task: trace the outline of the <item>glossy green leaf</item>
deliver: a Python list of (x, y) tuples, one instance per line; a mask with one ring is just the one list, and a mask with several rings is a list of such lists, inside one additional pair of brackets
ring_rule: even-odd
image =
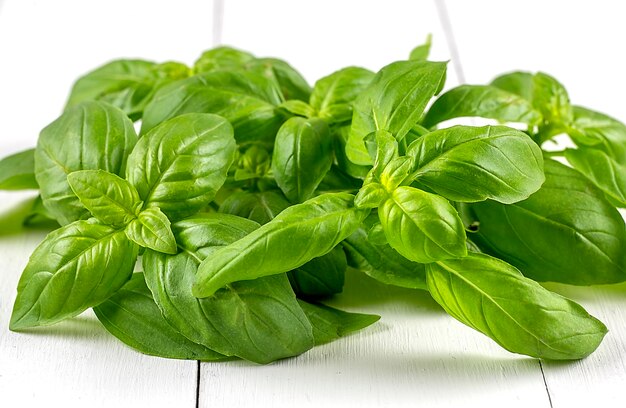
[(117, 292), (104, 302), (94, 308), (94, 312), (107, 331), (129, 346), (145, 354), (168, 358), (208, 361), (218, 361), (228, 358), (204, 346), (192, 342), (177, 331), (166, 321), (153, 299), (151, 293), (146, 285), (143, 273), (135, 273), (131, 279)]
[(220, 247), (232, 243), (255, 229), (257, 223), (227, 214), (210, 214), (181, 221), (172, 226), (182, 251), (174, 257), (149, 251), (143, 257), (146, 279), (156, 301), (168, 322), (189, 339), (226, 355), (237, 356), (259, 363), (266, 363), (282, 358), (300, 354), (313, 346), (313, 336), (311, 326), (297, 302), (285, 274), (243, 282), (236, 282), (216, 292), (213, 296), (200, 300), (192, 295), (191, 288), (199, 263), (204, 259), (211, 260)]
[(347, 264), (346, 256), (342, 248), (336, 247), (330, 252), (320, 257), (315, 258), (301, 266), (287, 273), (287, 275), (294, 291), (297, 295), (305, 297), (325, 297), (340, 293), (343, 289)]
[(233, 125), (238, 143), (258, 142), (271, 143), (284, 118), (276, 108), (283, 100), (277, 85), (272, 81), (256, 73), (241, 71), (216, 71), (197, 75), (165, 86), (158, 91), (152, 100), (146, 107), (142, 122), (141, 134), (145, 134), (159, 124), (171, 118), (187, 113), (213, 113), (224, 117)]
[(136, 190), (130, 183), (116, 175), (107, 172), (103, 170), (83, 170), (71, 173), (67, 177), (68, 183), (80, 201), (90, 213), (104, 224), (116, 227), (123, 227), (135, 219), (143, 203), (142, 203)]
[(236, 215), (242, 217), (252, 220), (262, 225), (270, 221), (277, 216), (280, 212), (289, 207), (289, 203), (280, 191), (269, 191), (254, 193), (253, 192), (241, 191), (232, 194), (226, 198), (219, 208), (219, 212)]
[(298, 300), (301, 307), (311, 323), (315, 340), (315, 345), (325, 344), (371, 325), (380, 320), (380, 316), (368, 314), (354, 313), (347, 312), (318, 303), (314, 303)]
[(547, 290), (535, 282), (522, 276), (518, 270), (501, 260), (481, 254), (471, 254), (464, 258), (438, 262), (426, 266), (428, 287), (434, 299), (452, 316), (463, 323), (485, 334), (509, 351), (539, 358), (558, 360), (568, 360), (584, 358), (597, 348), (608, 330), (602, 323), (590, 315), (579, 305), (570, 300)]
[(346, 149), (348, 158), (356, 164), (365, 165), (373, 163), (363, 144), (363, 139), (369, 134), (378, 130), (385, 130), (390, 132), (400, 141), (420, 118), (427, 104), (433, 96), (439, 92), (445, 80), (446, 63), (422, 61), (399, 61), (386, 66), (377, 73), (370, 84), (359, 96), (355, 102), (351, 130)]
[(565, 152), (565, 157), (572, 166), (583, 174), (614, 201), (620, 203), (620, 207), (626, 207), (626, 165), (619, 163), (602, 151), (591, 148), (582, 147), (578, 149), (567, 149)]
[(35, 149), (29, 149), (4, 157), (0, 162), (0, 190), (15, 190), (36, 189), (40, 188), (35, 178), (34, 161), (34, 157)]
[(624, 222), (618, 211), (605, 199), (604, 194), (582, 175), (576, 171), (552, 160), (545, 160), (546, 181), (539, 191), (526, 200), (510, 205), (503, 205), (490, 201), (470, 205), (471, 215), (476, 222), (479, 231), (471, 237), (482, 249), (499, 257), (520, 269), (524, 275), (538, 281), (552, 281), (580, 285), (612, 283), (626, 280), (626, 231)]
[(299, 100), (304, 102), (308, 101), (311, 94), (311, 87), (298, 71), (286, 62), (282, 60), (274, 58), (257, 58), (246, 63), (244, 69), (257, 73), (275, 82), (279, 87), (283, 98), (287, 100)]
[(424, 61), (428, 59), (430, 53), (432, 42), (432, 35), (428, 33), (425, 43), (417, 46), (411, 51), (409, 58), (411, 60)]
[(468, 117), (481, 117), (497, 120), (501, 122), (513, 122), (526, 123), (532, 126), (538, 124), (541, 120), (541, 115), (533, 106), (531, 102), (513, 93), (505, 91), (493, 86), (462, 85), (446, 92), (438, 98), (428, 111), (422, 123), (426, 127), (432, 127), (441, 122), (455, 118)]
[(332, 145), (329, 128), (325, 122), (317, 118), (308, 119), (297, 117), (293, 117), (283, 124), (276, 136), (272, 160), (272, 171), (278, 185), (289, 200), (295, 203), (302, 202), (310, 198), (330, 168), (333, 162)]
[(307, 118), (314, 117), (316, 113), (315, 109), (305, 102), (298, 100), (288, 100), (279, 105), (279, 108), (285, 111), (289, 114), (300, 116)]
[(626, 163), (626, 125), (611, 117), (582, 107), (575, 106), (573, 109), (574, 118), (571, 126), (567, 132), (578, 145), (590, 145), (597, 149), (601, 150), (614, 159), (621, 163)]
[(465, 202), (472, 202), (492, 199), (507, 204), (525, 199), (537, 190), (544, 181), (543, 168), (543, 160), (540, 148), (523, 132), (503, 126), (470, 127), (464, 126), (455, 126), (429, 133), (416, 140), (407, 150), (407, 156), (413, 157), (417, 181), (450, 200)]
[(568, 94), (564, 87), (554, 78), (544, 73), (540, 72), (533, 75), (533, 97), (532, 102), (536, 109), (540, 111), (545, 121), (553, 123), (570, 123), (572, 120), (572, 108), (570, 103)]
[(518, 71), (501, 75), (495, 78), (490, 84), (490, 85), (511, 93), (518, 95), (529, 101), (533, 101), (533, 80), (534, 74), (527, 72), (522, 72)]
[(106, 103), (89, 101), (82, 103), (65, 111), (59, 118), (43, 129), (40, 135), (35, 153), (35, 174), (45, 206), (60, 224), (65, 225), (76, 220), (88, 218), (90, 213), (80, 202), (67, 182), (67, 175), (75, 171), (101, 169), (111, 173), (120, 175), (124, 173), (128, 155), (135, 145), (137, 138), (132, 123), (122, 111)]
[(232, 127), (224, 118), (210, 114), (185, 114), (167, 121), (157, 127), (140, 139), (129, 158), (126, 178), (137, 190), (144, 203), (144, 208), (158, 207), (172, 222), (194, 214), (207, 206), (226, 179), (228, 169), (233, 162), (236, 147)]
[(389, 193), (382, 184), (377, 182), (368, 180), (368, 182), (363, 185), (357, 194), (354, 201), (355, 207), (360, 208), (376, 208), (382, 205), (389, 197)]
[(220, 46), (206, 51), (198, 58), (194, 64), (194, 73), (200, 73), (221, 70), (226, 70), (239, 68), (246, 63), (255, 59), (253, 55), (247, 52), (227, 46)]
[[(329, 252), (340, 242), (355, 231), (368, 213), (368, 210), (359, 210), (353, 207), (353, 196), (345, 193), (320, 195), (302, 204), (292, 206), (282, 212), (274, 219), (248, 235), (232, 244), (218, 250), (208, 259), (200, 265), (193, 288), (194, 296), (207, 297), (231, 282), (254, 279), (265, 276), (283, 273), (296, 268), (313, 259)], [(315, 240), (310, 239), (315, 233)]]
[(346, 150), (347, 142), (349, 138), (350, 130), (350, 125), (330, 128), (333, 140), (335, 157), (338, 167), (344, 172), (352, 177), (359, 179), (364, 179), (367, 175), (371, 167), (354, 164), (347, 158)]
[[(342, 122), (346, 120), (350, 120), (352, 116), (352, 110), (351, 105), (356, 99), (366, 88), (372, 80), (375, 74), (369, 70), (358, 67), (346, 67), (327, 76), (322, 78), (315, 83), (310, 100), (310, 105), (316, 110), (319, 117), (331, 123)], [(349, 116), (344, 113), (347, 112)]]
[(409, 260), (422, 263), (428, 263), (443, 259), (463, 257), (467, 254), (465, 242), (465, 232), (463, 224), (456, 211), (448, 201), (441, 197), (407, 186), (396, 188), (391, 194), (389, 198), (378, 208), (378, 214), (389, 244), (394, 249)]
[(136, 245), (129, 241), (122, 231), (88, 221), (77, 221), (53, 232), (35, 249), (20, 279), (10, 325), (11, 330), (18, 330), (38, 326), (49, 325), (79, 314), (88, 308), (97, 305), (111, 296), (128, 280), (133, 270), (138, 251)]
[(170, 222), (166, 216), (156, 207), (152, 207), (140, 212), (137, 217), (128, 224), (125, 229), (126, 237), (142, 247), (151, 249), (155, 251), (170, 254), (177, 254), (177, 247), (175, 239), (170, 227)]

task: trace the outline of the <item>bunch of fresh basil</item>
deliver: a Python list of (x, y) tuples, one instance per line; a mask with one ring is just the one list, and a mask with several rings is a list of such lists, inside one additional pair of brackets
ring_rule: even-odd
[[(37, 147), (0, 161), (0, 189), (40, 189), (29, 219), (53, 219), (60, 225), (34, 251), (20, 279), (10, 327), (17, 331), (50, 324), (75, 316), (91, 307), (108, 332), (141, 352), (166, 357), (211, 361), (238, 357), (261, 364), (296, 355), (376, 322), (380, 317), (337, 310), (318, 302), (342, 291), (348, 265), (386, 284), (425, 290), (453, 317), (486, 335), (511, 352), (547, 359), (580, 359), (595, 351), (606, 333), (606, 327), (577, 304), (542, 287), (537, 280), (582, 285), (614, 283), (626, 280), (626, 227), (616, 208), (626, 206), (626, 126), (608, 116), (571, 105), (564, 87), (549, 75), (518, 72), (499, 77), (487, 86), (459, 86), (437, 97), (445, 83), (446, 63), (426, 61), (429, 44), (414, 49), (409, 60), (393, 62), (377, 72), (350, 66), (318, 80), (312, 88), (288, 63), (225, 47), (209, 50), (190, 68), (174, 61), (160, 64), (139, 60), (116, 60), (81, 77), (73, 87), (65, 112), (41, 132)], [(556, 135), (568, 134), (578, 148), (545, 153), (541, 146)], [(500, 123), (489, 126), (440, 126), (450, 119), (479, 117)], [(562, 154), (572, 167), (551, 159)], [(143, 272), (133, 272), (140, 256)], [(133, 121), (142, 120), (138, 137)]]

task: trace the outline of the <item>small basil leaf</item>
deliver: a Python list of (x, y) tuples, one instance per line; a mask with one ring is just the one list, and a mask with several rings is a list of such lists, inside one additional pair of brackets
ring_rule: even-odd
[(619, 163), (602, 151), (591, 148), (582, 147), (578, 149), (567, 149), (565, 152), (565, 157), (572, 166), (583, 174), (613, 200), (618, 203), (620, 207), (626, 207), (626, 166)]
[(298, 71), (286, 62), (282, 60), (274, 58), (257, 58), (246, 63), (244, 69), (257, 73), (271, 80), (277, 84), (284, 99), (289, 100), (299, 100), (304, 102), (308, 101), (311, 94), (311, 87)]
[(115, 293), (130, 277), (137, 257), (138, 247), (128, 240), (122, 231), (88, 221), (77, 221), (53, 232), (34, 250), (18, 284), (18, 294), (15, 302), (10, 325), (11, 330), (20, 330), (36, 326), (49, 325), (79, 314), (88, 308), (97, 305)]
[(440, 96), (431, 107), (423, 120), (422, 124), (429, 128), (444, 121), (455, 118), (468, 117), (480, 117), (493, 119), (503, 122), (514, 122), (525, 123), (531, 126), (539, 124), (541, 120), (541, 115), (533, 106), (531, 102), (513, 93), (505, 91), (493, 86), (462, 85), (454, 88)]
[(570, 300), (549, 291), (530, 279), (524, 278), (518, 270), (503, 261), (481, 254), (470, 254), (465, 258), (438, 262), (426, 266), (428, 287), (434, 299), (454, 318), (488, 336), (509, 351), (539, 358), (558, 360), (583, 359), (597, 348), (607, 331), (604, 325), (585, 311), (581, 306)]
[(194, 343), (185, 337), (168, 324), (155, 303), (145, 282), (143, 273), (135, 273), (131, 279), (116, 293), (107, 300), (93, 309), (97, 317), (106, 329), (110, 333), (127, 345), (145, 354), (167, 358), (209, 361), (220, 361), (228, 358), (204, 346)]
[[(282, 212), (274, 219), (240, 240), (217, 251), (200, 265), (193, 288), (194, 295), (198, 297), (208, 297), (227, 284), (238, 281), (255, 279), (259, 277), (283, 273), (296, 268), (313, 259), (329, 252), (340, 242), (356, 230), (369, 211), (359, 210), (353, 207), (354, 196), (344, 193), (320, 195), (302, 204), (292, 206)], [(315, 233), (315, 241), (309, 238)]]
[(425, 43), (417, 46), (411, 51), (409, 58), (411, 60), (424, 61), (428, 59), (430, 53), (432, 41), (432, 35), (428, 33)]
[(60, 224), (65, 225), (73, 221), (90, 217), (89, 211), (82, 205), (68, 184), (67, 175), (75, 171), (101, 169), (114, 174), (123, 175), (127, 158), (137, 139), (132, 123), (122, 111), (108, 104), (100, 102), (84, 102), (65, 111), (59, 118), (43, 129), (40, 135), (35, 153), (35, 172), (45, 206)]
[(347, 264), (345, 253), (340, 247), (336, 247), (330, 252), (320, 257), (315, 258), (301, 266), (287, 273), (291, 285), (296, 295), (306, 297), (325, 297), (340, 293), (343, 289)]
[(310, 105), (305, 102), (298, 100), (288, 100), (280, 104), (278, 108), (282, 109), (291, 114), (308, 118), (314, 117), (316, 112)]
[(626, 125), (615, 119), (604, 114), (581, 107), (575, 106), (573, 109), (574, 119), (568, 133), (578, 145), (593, 145), (595, 149), (600, 149), (606, 153), (611, 157), (621, 163), (626, 162)]
[(465, 232), (463, 224), (455, 209), (444, 198), (411, 187), (403, 186), (394, 190), (389, 197), (378, 209), (378, 214), (389, 245), (409, 260), (424, 263), (432, 262), (443, 259), (463, 257), (467, 254)]
[(533, 88), (534, 90), (533, 80), (534, 74), (527, 72), (522, 72), (518, 71), (505, 74), (493, 79), (490, 85), (511, 93), (518, 95), (527, 100), (532, 102), (533, 98)]
[(349, 159), (353, 162), (360, 165), (367, 165), (373, 163), (363, 144), (363, 139), (369, 134), (378, 130), (385, 130), (390, 132), (399, 140), (403, 139), (412, 127), (420, 118), (427, 104), (434, 95), (438, 93), (445, 79), (446, 63), (422, 61), (399, 61), (386, 66), (377, 73), (370, 84), (359, 96), (355, 102), (350, 136), (348, 140), (346, 152)]
[(29, 149), (3, 158), (0, 162), (0, 190), (15, 190), (36, 189), (40, 188), (35, 178), (34, 161), (34, 157), (35, 149)]
[(356, 196), (354, 202), (355, 207), (364, 209), (369, 208), (375, 208), (380, 206), (387, 199), (389, 194), (382, 184), (377, 182), (367, 181), (359, 191)]
[(156, 207), (152, 207), (140, 212), (137, 217), (128, 224), (125, 229), (126, 236), (131, 240), (142, 247), (151, 249), (155, 251), (170, 254), (177, 254), (177, 247), (175, 239), (170, 227), (170, 222), (166, 216)]
[(374, 165), (372, 171), (372, 175), (379, 180), (382, 173), (385, 168), (392, 160), (397, 159), (399, 154), (398, 149), (398, 143), (391, 133), (381, 130), (368, 135), (365, 139), (366, 145), (375, 147), (369, 155), (374, 157)]
[(553, 123), (569, 123), (573, 120), (572, 108), (570, 104), (568, 93), (563, 86), (554, 78), (544, 73), (540, 72), (533, 76), (533, 97), (532, 101), (535, 108), (539, 110), (546, 122)]
[(137, 215), (142, 204), (135, 188), (125, 180), (116, 175), (107, 172), (103, 170), (82, 170), (68, 174), (67, 179), (70, 186), (83, 205), (89, 210), (92, 215), (105, 224), (117, 227), (123, 227), (133, 220)]
[(525, 199), (537, 190), (544, 181), (542, 152), (536, 143), (527, 135), (520, 131), (502, 126), (471, 127), (463, 126), (456, 126), (429, 133), (419, 138), (408, 147), (407, 156), (413, 157), (417, 181), (450, 200), (465, 202), (472, 202), (493, 199), (503, 203), (511, 203)]
[(528, 199), (511, 205), (504, 205), (491, 201), (473, 204), (469, 207), (478, 227), (478, 232), (472, 235), (472, 240), (487, 252), (499, 257), (517, 267), (528, 277), (538, 281), (552, 281), (578, 285), (614, 283), (626, 280), (626, 230), (623, 219), (613, 205), (606, 200), (603, 193), (577, 171), (552, 160), (545, 160), (546, 183)]
[(255, 59), (253, 55), (247, 52), (233, 48), (224, 46), (220, 46), (206, 51), (198, 58), (194, 64), (194, 73), (200, 73), (221, 70), (226, 70), (240, 67), (246, 63)]
[(271, 166), (275, 178), (278, 185), (289, 200), (294, 203), (302, 202), (310, 198), (330, 168), (333, 162), (332, 149), (332, 142), (329, 129), (325, 122), (317, 118), (308, 119), (293, 117), (283, 124), (276, 136)]
[(241, 191), (232, 194), (226, 198), (219, 208), (219, 212), (224, 213), (231, 214), (250, 219), (262, 225), (270, 221), (277, 216), (280, 212), (289, 207), (289, 203), (280, 191), (268, 191), (256, 193)]
[(186, 114), (167, 121), (157, 127), (140, 139), (135, 148), (129, 157), (126, 178), (137, 190), (144, 203), (144, 208), (158, 207), (172, 222), (194, 214), (207, 206), (226, 179), (228, 169), (233, 162), (236, 147), (232, 127), (224, 118), (210, 114)]
[(344, 336), (352, 332), (360, 330), (373, 324), (379, 320), (380, 316), (368, 314), (354, 313), (347, 312), (318, 303), (314, 303), (298, 300), (298, 302), (311, 323), (313, 330), (313, 334), (315, 341), (315, 345), (319, 345), (328, 343)]
[(332, 128), (331, 129), (333, 136), (335, 157), (339, 168), (344, 172), (350, 176), (359, 179), (365, 179), (370, 170), (370, 166), (363, 166), (352, 163), (348, 158), (346, 154), (346, 145), (349, 137), (350, 129), (350, 125), (346, 126), (343, 126)]

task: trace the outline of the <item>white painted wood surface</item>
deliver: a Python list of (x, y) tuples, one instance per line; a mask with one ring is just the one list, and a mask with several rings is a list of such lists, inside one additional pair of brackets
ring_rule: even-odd
[[(39, 130), (58, 115), (74, 78), (106, 60), (124, 56), (159, 60), (176, 59), (189, 63), (215, 40), (245, 49), (259, 55), (286, 58), (311, 81), (349, 64), (377, 69), (391, 60), (401, 59), (430, 32), (434, 34), (433, 58), (448, 60), (458, 51), (461, 76), (450, 65), (448, 87), (462, 82), (481, 83), (504, 71), (516, 69), (543, 70), (562, 80), (570, 91), (573, 101), (611, 114), (626, 122), (626, 107), (621, 97), (626, 91), (621, 41), (626, 37), (621, 2), (459, 1), (358, 1), (218, 0), (138, 1), (0, 0), (0, 156), (34, 145)], [(90, 312), (53, 327), (20, 335), (7, 330), (17, 280), (32, 250), (43, 237), (43, 232), (9, 235), (0, 230), (0, 406), (194, 407), (307, 406), (532, 407), (623, 406), (622, 390), (626, 384), (626, 284), (591, 289), (550, 286), (580, 302), (612, 330), (596, 353), (577, 363), (547, 363), (507, 353), (486, 338), (450, 318), (423, 292), (388, 287), (350, 273), (345, 291), (332, 305), (383, 315), (381, 322), (365, 331), (315, 349), (299, 357), (264, 366), (235, 362), (201, 365), (198, 391), (196, 362), (173, 361), (139, 355), (108, 335)], [(0, 215), (25, 198), (24, 194), (0, 193)], [(448, 37), (440, 16), (452, 27), (454, 38)]]

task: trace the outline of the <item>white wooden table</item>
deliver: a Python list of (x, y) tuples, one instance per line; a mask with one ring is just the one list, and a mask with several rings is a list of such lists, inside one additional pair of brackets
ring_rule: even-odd
[[(40, 129), (59, 114), (74, 78), (111, 58), (136, 57), (159, 60), (176, 59), (189, 63), (203, 50), (219, 43), (234, 45), (259, 55), (284, 57), (302, 71), (310, 81), (346, 65), (360, 65), (373, 69), (405, 56), (431, 32), (434, 36), (433, 59), (453, 60), (449, 66), (448, 87), (464, 82), (483, 83), (505, 70), (546, 70), (566, 84), (573, 100), (626, 121), (626, 73), (624, 7), (615, 1), (571, 1), (567, 2), (474, 0), (386, 1), (193, 0), (159, 1), (91, 0), (0, 0), (0, 157), (34, 145)], [(608, 325), (610, 332), (596, 353), (582, 361), (571, 363), (544, 362), (507, 353), (485, 337), (448, 317), (426, 293), (383, 286), (361, 276), (348, 275), (346, 290), (332, 304), (384, 316), (378, 324), (359, 333), (315, 349), (299, 357), (262, 367), (238, 361), (218, 364), (168, 360), (140, 355), (107, 334), (91, 312), (55, 326), (20, 335), (7, 330), (17, 282), (31, 252), (46, 234), (40, 230), (17, 234), (0, 230), (0, 407), (267, 407), (344, 407), (348, 406), (433, 407), (624, 407), (626, 380), (626, 284), (594, 288), (550, 287), (578, 301)], [(0, 212), (9, 220), (16, 218), (8, 212), (32, 193), (0, 193)]]

